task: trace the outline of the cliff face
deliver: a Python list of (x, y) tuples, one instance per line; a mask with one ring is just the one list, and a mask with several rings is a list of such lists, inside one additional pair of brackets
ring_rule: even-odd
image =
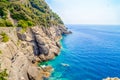
[[(41, 80), (44, 78), (50, 77), (49, 76), (52, 69), (50, 66), (44, 67), (39, 67), (36, 65), (40, 62), (46, 61), (52, 59), (59, 54), (61, 46), (60, 47), (59, 40), (60, 40), (62, 36), (60, 35), (64, 34), (69, 33), (65, 27), (62, 21), (58, 15), (51, 10), (45, 1), (46, 0), (0, 0), (0, 65), (0, 77), (2, 72), (5, 69), (7, 69), (8, 76), (8, 80)], [(4, 76), (2, 77), (3, 79), (4, 77)]]
[(9, 41), (7, 42), (2, 42), (2, 37), (1, 35), (0, 50), (1, 52), (0, 57), (1, 69), (7, 69), (7, 71), (9, 75), (8, 80), (42, 80), (44, 76), (45, 78), (46, 76), (44, 75), (49, 75), (49, 71), (45, 70), (42, 68), (36, 66), (36, 63), (52, 59), (59, 54), (60, 48), (59, 40), (61, 39), (61, 34), (68, 32), (64, 26), (53, 26), (48, 28), (35, 26), (36, 27), (28, 28), (26, 32), (22, 33), (21, 30), (23, 29), (19, 28), (15, 28), (11, 27), (7, 28), (0, 28), (0, 33), (2, 32), (6, 33), (9, 37)]

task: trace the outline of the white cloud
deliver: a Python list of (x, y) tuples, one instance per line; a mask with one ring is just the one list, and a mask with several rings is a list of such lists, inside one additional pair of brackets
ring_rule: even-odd
[(50, 5), (53, 10), (58, 13), (63, 20), (66, 24), (120, 24), (120, 5), (119, 7), (120, 3), (119, 5), (116, 5), (111, 2), (109, 1), (111, 0), (70, 0), (72, 1), (68, 0), (52, 0), (51, 4)]

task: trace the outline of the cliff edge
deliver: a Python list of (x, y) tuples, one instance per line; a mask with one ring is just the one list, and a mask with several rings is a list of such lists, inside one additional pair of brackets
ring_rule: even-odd
[(52, 69), (52, 67), (51, 66), (43, 67), (38, 67), (37, 63), (53, 59), (55, 56), (59, 55), (60, 49), (61, 47), (59, 43), (60, 38), (61, 40), (62, 34), (67, 34), (69, 33), (63, 23), (59, 16), (51, 10), (44, 0), (0, 0), (0, 65), (0, 76), (2, 75), (2, 77), (0, 77), (4, 80), (8, 79), (9, 80), (43, 80), (44, 78), (48, 78)]
[(5, 42), (2, 41), (2, 36), (0, 36), (1, 37), (0, 46), (0, 50), (1, 52), (0, 57), (1, 69), (7, 69), (8, 76), (8, 80), (42, 80), (46, 73), (44, 72), (50, 72), (48, 71), (44, 71), (44, 69), (40, 67), (37, 67), (37, 63), (53, 59), (53, 58), (59, 54), (61, 46), (60, 47), (59, 41), (61, 38), (61, 33), (62, 35), (65, 31), (66, 33), (66, 28), (63, 26), (53, 26), (48, 28), (36, 26), (28, 29), (27, 30), (27, 31), (23, 33), (21, 33), (22, 28), (15, 28), (11, 27), (7, 28), (0, 28), (0, 33), (7, 33), (5, 34), (9, 36), (9, 41)]

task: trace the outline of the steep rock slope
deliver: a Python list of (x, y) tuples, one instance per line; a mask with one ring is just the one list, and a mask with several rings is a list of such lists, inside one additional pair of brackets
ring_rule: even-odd
[(50, 73), (48, 72), (50, 71), (44, 71), (44, 69), (36, 66), (37, 62), (40, 62), (52, 59), (57, 55), (59, 54), (60, 48), (59, 39), (60, 41), (61, 35), (62, 33), (66, 32), (66, 28), (62, 26), (53, 26), (49, 28), (34, 26), (36, 27), (29, 28), (25, 33), (21, 33), (21, 28), (11, 28), (13, 27), (7, 28), (0, 28), (0, 33), (2, 32), (6, 33), (9, 37), (9, 41), (7, 42), (2, 42), (2, 40), (1, 39), (0, 45), (0, 49), (2, 53), (0, 56), (1, 69), (7, 69), (7, 71), (9, 75), (8, 80), (42, 80), (44, 76), (45, 77), (46, 77), (45, 74), (47, 74), (46, 72)]
[(43, 80), (44, 78), (48, 78), (52, 69), (50, 66), (44, 67), (39, 67), (36, 65), (40, 62), (46, 61), (52, 59), (59, 54), (61, 45), (60, 47), (59, 40), (60, 40), (62, 36), (60, 35), (64, 34), (69, 33), (65, 27), (62, 21), (58, 15), (51, 10), (44, 0), (0, 0), (0, 65), (0, 76), (2, 72), (5, 68), (7, 71), (8, 75), (9, 76), (5, 75), (8, 80)]

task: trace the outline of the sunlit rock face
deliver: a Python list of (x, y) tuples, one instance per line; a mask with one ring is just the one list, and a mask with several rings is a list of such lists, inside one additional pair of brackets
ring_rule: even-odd
[[(45, 68), (46, 71), (44, 71), (44, 68), (37, 67), (36, 64), (36, 63), (53, 59), (53, 58), (59, 54), (61, 46), (60, 48), (59, 40), (61, 39), (61, 38), (64, 30), (65, 31), (67, 30), (63, 27), (65, 26), (53, 26), (49, 28), (40, 27), (38, 26), (34, 26), (36, 27), (28, 28), (26, 32), (22, 33), (21, 32), (22, 29), (20, 28), (0, 28), (0, 33), (2, 32), (6, 33), (9, 37), (9, 41), (7, 42), (0, 42), (0, 49), (2, 53), (0, 56), (1, 69), (7, 69), (7, 71), (9, 75), (8, 80), (21, 80), (21, 79), (25, 80), (29, 80), (33, 79), (38, 80), (41, 78), (42, 80), (43, 76), (44, 78), (46, 73), (47, 78), (50, 74), (49, 68)], [(32, 76), (32, 71), (35, 74), (33, 75)], [(47, 69), (49, 70), (46, 70)]]

